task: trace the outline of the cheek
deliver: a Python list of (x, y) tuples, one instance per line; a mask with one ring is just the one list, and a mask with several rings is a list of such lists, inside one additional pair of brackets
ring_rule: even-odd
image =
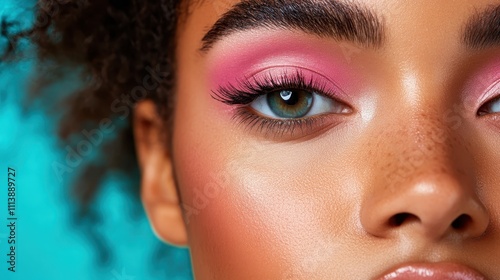
[[(315, 268), (332, 267), (331, 263), (339, 263), (340, 247), (350, 245), (345, 236), (357, 223), (354, 216), (357, 203), (355, 198), (360, 196), (351, 176), (341, 176), (337, 174), (349, 174), (348, 167), (339, 163), (349, 162), (340, 156), (341, 151), (332, 151), (325, 157), (326, 142), (331, 144), (331, 138), (307, 144), (268, 143), (249, 138), (244, 129), (236, 129), (234, 124), (217, 119), (216, 114), (207, 113), (208, 106), (202, 98), (192, 98), (185, 94), (179, 94), (178, 107), (174, 137), (174, 156), (177, 178), (181, 191), (189, 235), (194, 270), (197, 275), (218, 275), (218, 279), (231, 275), (250, 275), (275, 279), (294, 278), (298, 275), (319, 273)], [(196, 112), (205, 112), (203, 117)]]
[[(485, 133), (484, 127), (479, 127), (467, 122), (465, 122), (462, 129), (469, 135), (475, 135), (471, 139), (470, 150), (474, 151), (474, 165), (477, 173), (476, 177), (481, 179), (477, 182), (478, 189), (477, 191), (479, 196), (491, 214), (490, 219), (491, 229), (500, 229), (500, 186), (500, 176), (498, 176), (498, 172), (500, 169), (500, 147), (498, 144), (498, 132), (489, 132)], [(491, 251), (491, 249), (485, 251)]]

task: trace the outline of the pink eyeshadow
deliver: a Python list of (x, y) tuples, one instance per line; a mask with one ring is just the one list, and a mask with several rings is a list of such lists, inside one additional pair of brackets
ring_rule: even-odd
[(496, 92), (496, 94), (500, 93), (500, 56), (479, 69), (472, 77), (465, 87), (465, 94), (464, 98), (467, 108), (476, 110), (479, 106), (479, 105), (492, 98)]
[(351, 87), (355, 85), (354, 76), (340, 47), (330, 41), (304, 34), (300, 34), (289, 31), (264, 31), (262, 32), (246, 32), (241, 35), (237, 35), (220, 42), (210, 53), (208, 59), (208, 70), (211, 89), (216, 89), (222, 86), (239, 85), (239, 82), (256, 74), (271, 69), (269, 73), (284, 73), (282, 69), (291, 74), (294, 68), (303, 73), (318, 74), (337, 86), (344, 92), (352, 92)]

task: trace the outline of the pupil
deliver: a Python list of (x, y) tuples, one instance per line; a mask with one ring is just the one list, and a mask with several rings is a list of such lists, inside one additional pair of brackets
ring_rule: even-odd
[(296, 105), (298, 102), (300, 97), (299, 94), (296, 94), (292, 91), (286, 90), (288, 91), (284, 91), (280, 92), (280, 95), (283, 101), (288, 105)]

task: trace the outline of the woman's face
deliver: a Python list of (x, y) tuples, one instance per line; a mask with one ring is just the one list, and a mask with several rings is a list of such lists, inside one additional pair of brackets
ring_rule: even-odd
[[(464, 265), (475, 269), (491, 279), (500, 279), (500, 175), (500, 0), (421, 1), (357, 0), (348, 1), (316, 0), (243, 1), (217, 0), (193, 4), (178, 26), (177, 71), (177, 93), (172, 150), (169, 157), (174, 169), (196, 279), (372, 279), (398, 269), (405, 276), (426, 272), (440, 279), (452, 271), (467, 274)], [(172, 229), (159, 218), (152, 223), (160, 236)]]

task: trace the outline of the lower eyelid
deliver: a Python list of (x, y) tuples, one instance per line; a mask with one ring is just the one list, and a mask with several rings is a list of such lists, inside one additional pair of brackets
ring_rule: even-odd
[(243, 125), (244, 129), (258, 137), (263, 137), (263, 139), (281, 141), (295, 141), (311, 139), (316, 137), (340, 125), (346, 121), (346, 115), (329, 115), (325, 114), (301, 119), (272, 119), (260, 116), (246, 108), (239, 108), (237, 114), (233, 116), (233, 119), (237, 125)]

